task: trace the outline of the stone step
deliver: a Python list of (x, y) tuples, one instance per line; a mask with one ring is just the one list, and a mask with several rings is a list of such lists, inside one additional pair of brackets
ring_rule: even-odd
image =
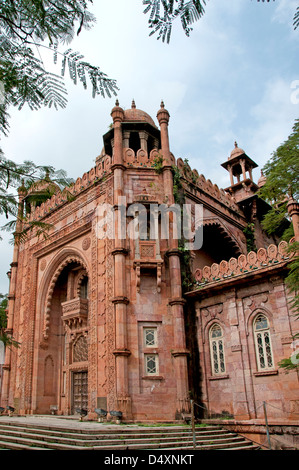
[[(99, 441), (105, 441), (109, 440), (109, 436), (106, 434), (96, 435), (98, 436), (87, 434), (85, 435), (67, 432), (62, 432), (42, 430), (35, 428), (24, 428), (13, 426), (6, 427), (4, 426), (0, 426), (0, 436), (5, 430), (5, 435), (15, 436), (17, 437), (25, 434), (31, 436), (35, 439), (44, 439), (47, 437), (50, 439), (57, 439), (65, 441), (63, 442), (81, 441), (90, 445), (99, 443)], [(158, 440), (167, 438), (172, 440), (179, 439), (188, 439), (192, 434), (190, 430), (186, 432), (169, 433), (165, 432), (149, 433), (135, 432), (134, 434), (128, 433), (123, 433), (117, 437), (117, 441), (121, 440), (126, 442), (138, 439), (144, 439), (144, 441), (151, 439)], [(228, 431), (218, 430), (210, 431), (196, 431), (196, 436), (202, 439), (210, 440), (219, 438), (224, 434), (228, 436)], [(110, 440), (115, 440), (115, 433), (111, 434)]]
[[(27, 437), (22, 437), (0, 436), (0, 447), (14, 449), (21, 448), (25, 449), (25, 448), (34, 450), (39, 449), (68, 450), (140, 450), (144, 449), (148, 450), (163, 449), (182, 449), (193, 448), (193, 441), (192, 439), (182, 442), (181, 440), (171, 441), (165, 439), (166, 442), (154, 442), (150, 441), (144, 442), (137, 440), (134, 442), (126, 442), (120, 443), (119, 441), (107, 443), (103, 443), (101, 446), (93, 445), (84, 445), (65, 443), (52, 442), (48, 440), (38, 440)], [(249, 448), (252, 444), (239, 437), (235, 438), (230, 437), (225, 439), (218, 439), (216, 443), (208, 443), (204, 441), (200, 441), (196, 440), (197, 449), (208, 450), (216, 449), (243, 448)]]
[[(178, 426), (170, 427), (142, 427), (122, 428), (118, 426), (114, 429), (101, 426), (97, 429), (85, 429), (78, 427), (78, 430), (67, 426), (60, 427), (56, 425), (48, 426), (27, 423), (7, 422), (0, 420), (0, 449), (31, 450), (125, 450), (176, 450), (193, 449), (193, 438), (192, 429)], [(196, 449), (208, 450), (217, 449), (221, 450), (250, 449), (257, 448), (250, 441), (241, 436), (216, 426), (206, 426), (204, 427), (196, 427)]]
[(0, 437), (1, 447), (15, 448), (16, 445), (21, 446), (25, 446), (29, 449), (35, 449), (43, 450), (47, 449), (58, 450), (91, 450), (94, 448), (92, 447), (66, 444), (51, 442), (47, 440), (43, 441), (44, 440), (37, 440), (26, 437), (14, 437), (1, 435)]
[[(39, 440), (43, 441), (59, 443), (66, 445), (95, 446), (97, 447), (106, 445), (113, 446), (121, 444), (127, 446), (135, 443), (145, 445), (149, 444), (165, 443), (169, 444), (174, 443), (177, 441), (183, 443), (193, 438), (191, 432), (186, 435), (161, 435), (157, 434), (150, 437), (141, 434), (132, 436), (126, 436), (106, 438), (96, 439), (81, 439), (81, 436), (75, 436), (71, 438), (63, 436), (56, 436), (51, 433), (38, 434), (34, 430), (23, 432), (20, 430), (16, 431), (8, 429), (10, 430), (5, 430), (5, 434), (0, 431), (0, 439), (4, 439), (6, 437), (24, 438), (31, 439), (35, 441)], [(195, 435), (198, 442), (212, 441), (232, 438), (236, 439), (236, 435), (222, 431), (217, 434), (210, 434), (202, 436), (198, 433)]]
[[(0, 419), (0, 429), (7, 429), (7, 426), (18, 429), (21, 428), (25, 430), (29, 428), (34, 429), (38, 432), (46, 432), (64, 435), (66, 434), (78, 436), (78, 434), (83, 438), (89, 438), (90, 435), (96, 435), (98, 439), (101, 435), (105, 436), (109, 434), (146, 434), (148, 435), (162, 433), (172, 434), (179, 433), (179, 434), (186, 433), (190, 433), (190, 427), (175, 426), (171, 427), (163, 426), (165, 427), (143, 427), (141, 426), (137, 428), (119, 427), (117, 426), (108, 428), (101, 424), (98, 429), (87, 429), (81, 428), (75, 429), (57, 426), (47, 426), (36, 424), (36, 425), (13, 422), (6, 422)], [(195, 428), (197, 433), (223, 432), (219, 426), (214, 425), (212, 426), (201, 426)]]
[(22, 444), (11, 442), (12, 443), (5, 441), (0, 441), (0, 448), (1, 452), (3, 450), (51, 450), (43, 447), (32, 447), (29, 445)]
[[(148, 442), (147, 444), (141, 443), (136, 443), (110, 446), (93, 446), (94, 450), (143, 450), (141, 449), (150, 450), (159, 450), (182, 449), (193, 448), (193, 440), (189, 439), (183, 443), (180, 441), (176, 441), (171, 443), (167, 446), (162, 442), (158, 443), (154, 443)], [(220, 449), (232, 447), (244, 446), (244, 439), (235, 439), (229, 438), (227, 439), (220, 439), (218, 444), (211, 444), (203, 443), (203, 441), (196, 441), (196, 445), (197, 449), (205, 450)], [(249, 442), (248, 446), (251, 444)]]

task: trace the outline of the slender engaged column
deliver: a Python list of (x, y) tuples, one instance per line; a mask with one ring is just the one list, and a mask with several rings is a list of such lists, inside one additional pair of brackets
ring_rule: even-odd
[[(178, 239), (173, 237), (173, 213), (170, 211), (169, 224), (169, 248), (168, 252), (171, 289), (171, 298), (169, 302), (172, 311), (174, 338), (174, 348), (172, 352), (176, 372), (177, 386), (177, 412), (181, 412), (189, 410), (190, 405), (188, 397), (188, 382), (187, 359), (188, 352), (186, 348), (186, 344), (184, 318), (184, 308), (183, 310), (184, 301), (182, 297), (180, 255), (178, 248)], [(161, 107), (157, 114), (161, 132), (161, 148), (163, 159), (163, 179), (165, 195), (167, 196), (169, 206), (174, 203), (173, 188), (173, 180), (168, 131), (169, 113), (164, 107), (163, 101)]]

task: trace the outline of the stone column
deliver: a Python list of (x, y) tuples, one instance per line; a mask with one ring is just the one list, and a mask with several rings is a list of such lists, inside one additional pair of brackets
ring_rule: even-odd
[(145, 131), (139, 131), (139, 135), (141, 147), (141, 149), (145, 150), (147, 153), (148, 149), (147, 145), (148, 137), (148, 133)]
[(232, 187), (234, 185), (233, 172), (232, 167), (231, 165), (227, 165), (227, 168), (229, 172), (230, 178), (230, 182)]
[(129, 148), (130, 131), (124, 131), (123, 134), (123, 147), (125, 148)]
[[(15, 310), (15, 298), (17, 279), (18, 264), (19, 248), (19, 244), (17, 239), (18, 233), (22, 231), (24, 211), (24, 198), (26, 195), (26, 189), (22, 185), (18, 190), (19, 197), (18, 214), (16, 225), (15, 238), (15, 243), (13, 253), (13, 260), (11, 264), (11, 269), (9, 273), (9, 277), (10, 281), (9, 286), (8, 302), (7, 317), (7, 323), (6, 334), (11, 337), (13, 337), (14, 318)], [(2, 388), (2, 392), (1, 396), (2, 400), (2, 405), (13, 405), (8, 403), (9, 397), (10, 377), (10, 373), (12, 357), (12, 353), (11, 348), (6, 348), (5, 355), (5, 362), (3, 366)]]
[[(183, 305), (185, 301), (182, 297), (180, 254), (178, 248), (178, 240), (173, 238), (173, 213), (170, 211), (169, 221), (170, 225), (169, 230), (169, 247), (168, 254), (169, 260), (170, 282), (171, 297), (169, 303), (171, 310), (173, 321), (173, 348), (172, 353), (174, 360), (176, 382), (177, 384), (177, 400), (176, 409), (178, 415), (184, 411), (188, 411), (190, 406), (188, 394), (188, 381), (187, 358), (188, 353), (186, 346), (184, 315)], [(163, 175), (164, 191), (168, 201), (168, 205), (174, 204), (173, 187), (173, 178), (171, 166), (168, 130), (169, 114), (162, 101), (161, 107), (157, 114), (161, 132), (161, 148), (163, 159)]]
[[(112, 110), (111, 115), (113, 119), (114, 129), (114, 153), (112, 167), (114, 178), (114, 192), (113, 192), (115, 216), (115, 237), (113, 253), (114, 257), (114, 297), (112, 301), (114, 305), (115, 313), (115, 348), (114, 352), (116, 371), (116, 405), (119, 411), (122, 411), (125, 418), (129, 418), (131, 414), (131, 402), (128, 391), (128, 359), (130, 352), (127, 347), (127, 308), (128, 300), (126, 296), (126, 289), (125, 268), (127, 251), (125, 247), (125, 239), (119, 231), (119, 220), (121, 220), (121, 207), (118, 205), (122, 200), (124, 193), (124, 175), (125, 167), (123, 163), (123, 148), (122, 123), (124, 116), (124, 111), (119, 106), (117, 101), (115, 106)], [(121, 228), (126, 231), (126, 226)], [(126, 223), (124, 218), (124, 224)]]
[(295, 241), (299, 243), (299, 203), (295, 201), (293, 197), (291, 196), (290, 195), (289, 200), (287, 206), (288, 213), (290, 216), (292, 220), (294, 232)]
[(246, 180), (246, 174), (245, 161), (244, 159), (240, 159), (240, 163), (242, 170), (243, 180)]

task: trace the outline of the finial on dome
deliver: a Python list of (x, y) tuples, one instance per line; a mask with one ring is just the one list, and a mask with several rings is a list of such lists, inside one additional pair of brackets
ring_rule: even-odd
[(238, 148), (238, 145), (236, 141), (234, 142), (235, 148)]
[(134, 109), (136, 108), (135, 100), (133, 98), (131, 108)]
[(115, 104), (117, 106), (119, 106), (119, 102), (117, 98)]
[(165, 107), (163, 100), (161, 102), (161, 106), (160, 104), (161, 108), (163, 108)]

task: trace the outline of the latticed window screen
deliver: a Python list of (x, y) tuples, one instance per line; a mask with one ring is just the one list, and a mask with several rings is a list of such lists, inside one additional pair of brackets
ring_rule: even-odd
[(157, 375), (158, 373), (158, 355), (156, 354), (145, 354), (145, 371), (147, 375)]
[(143, 335), (144, 357), (144, 367), (146, 375), (158, 375), (159, 371), (159, 357), (155, 350), (153, 353), (149, 353), (147, 348), (157, 348), (158, 346), (157, 331), (157, 327), (145, 327), (143, 330)]
[(210, 330), (210, 350), (212, 369), (212, 373), (216, 375), (225, 373), (226, 369), (225, 368), (224, 345), (223, 337), (223, 333), (222, 329), (219, 324), (214, 324)]
[(258, 369), (261, 370), (265, 370), (273, 368), (273, 357), (272, 350), (270, 333), (268, 321), (266, 316), (260, 313), (256, 318), (254, 322), (254, 331), (256, 352)]
[(88, 359), (88, 347), (87, 338), (84, 336), (80, 336), (76, 342), (73, 347), (73, 362), (78, 362), (87, 361)]
[(157, 345), (157, 328), (144, 328), (144, 343), (145, 347), (156, 347)]

